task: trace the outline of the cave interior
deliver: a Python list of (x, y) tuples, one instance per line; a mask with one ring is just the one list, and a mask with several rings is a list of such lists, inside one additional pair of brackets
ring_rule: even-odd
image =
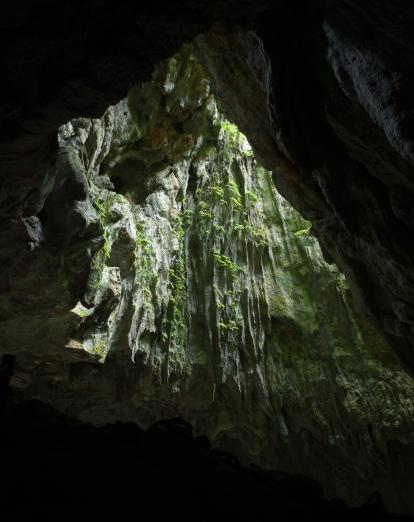
[(405, 0), (241, 0), (182, 0), (142, 2), (25, 0), (2, 7), (0, 72), (3, 80), (0, 107), (0, 363), (1, 511), (6, 520), (116, 518), (120, 520), (173, 517), (192, 520), (411, 520), (414, 515), (414, 126), (414, 7)]

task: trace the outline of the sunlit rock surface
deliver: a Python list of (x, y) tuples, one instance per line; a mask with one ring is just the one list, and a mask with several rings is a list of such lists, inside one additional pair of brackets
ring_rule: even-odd
[(98, 424), (118, 420), (133, 420), (145, 426), (161, 418), (181, 416), (193, 424), (196, 433), (206, 433), (214, 446), (237, 453), (246, 462), (310, 475), (323, 483), (327, 495), (339, 495), (358, 503), (370, 492), (380, 488), (391, 508), (409, 509), (414, 436), (413, 431), (414, 396), (413, 379), (405, 373), (387, 344), (353, 310), (346, 282), (334, 266), (326, 264), (310, 227), (274, 189), (270, 173), (260, 166), (244, 136), (219, 113), (202, 69), (187, 48), (181, 54), (158, 67), (151, 81), (131, 89), (128, 99), (109, 109), (101, 119), (76, 119), (59, 128), (59, 150), (54, 188), (38, 218), (28, 219), (23, 223), (31, 239), (26, 274), (2, 296), (0, 342), (19, 357), (13, 384), (23, 397), (40, 399), (75, 417)]
[(272, 10), (251, 30), (217, 25), (210, 32), (197, 36), (200, 57), (209, 72), (220, 107), (249, 138), (263, 165), (272, 170), (276, 188), (301, 214), (313, 223), (313, 231), (320, 243), (326, 259), (333, 260), (348, 279), (356, 307), (380, 329), (407, 367), (413, 369), (414, 307), (413, 250), (412, 245), (413, 153), (413, 44), (406, 28), (412, 26), (414, 12), (402, 1), (387, 3), (370, 0), (363, 3), (350, 0), (333, 0), (328, 2), (305, 2), (300, 6), (291, 2), (274, 2)]

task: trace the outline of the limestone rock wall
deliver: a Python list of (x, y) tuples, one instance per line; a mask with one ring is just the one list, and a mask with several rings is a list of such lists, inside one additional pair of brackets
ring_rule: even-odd
[[(413, 380), (402, 368), (385, 341), (354, 312), (347, 283), (335, 267), (326, 263), (310, 227), (275, 189), (270, 172), (261, 167), (245, 137), (219, 113), (203, 71), (188, 47), (181, 54), (159, 66), (150, 81), (132, 89), (127, 100), (109, 108), (101, 119), (74, 119), (59, 129), (55, 185), (39, 217), (24, 222), (32, 238), (26, 274), (2, 299), (0, 341), (19, 357), (14, 386), (25, 397), (37, 397), (78, 418), (100, 424), (108, 421), (131, 420), (145, 425), (162, 418), (180, 415), (192, 423), (197, 433), (207, 433), (213, 445), (238, 454), (244, 461), (311, 475), (323, 483), (327, 495), (340, 495), (353, 502), (361, 502), (373, 489), (381, 489), (391, 507), (409, 509), (409, 479), (412, 467), (414, 395)], [(10, 302), (19, 302), (20, 309), (10, 316)]]
[(349, 0), (317, 2), (276, 2), (252, 30), (218, 25), (209, 32), (197, 37), (201, 58), (208, 70), (221, 108), (248, 137), (264, 165), (273, 172), (276, 187), (300, 213), (312, 222), (326, 259), (333, 260), (347, 276), (358, 309), (382, 331), (407, 367), (413, 369), (412, 349), (413, 267), (411, 199), (413, 172), (413, 137), (412, 74), (412, 42), (406, 29), (412, 24), (414, 11), (401, 1), (386, 4), (373, 0), (362, 4)]

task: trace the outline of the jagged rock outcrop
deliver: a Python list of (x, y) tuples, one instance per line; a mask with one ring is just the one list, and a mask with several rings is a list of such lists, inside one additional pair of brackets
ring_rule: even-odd
[(264, 164), (274, 172), (274, 181), (279, 191), (312, 223), (326, 258), (333, 260), (347, 276), (358, 307), (385, 335), (407, 365), (413, 367), (413, 252), (410, 237), (412, 224), (411, 201), (413, 194), (413, 106), (412, 97), (413, 43), (406, 31), (413, 19), (414, 12), (402, 2), (383, 3), (374, 1), (366, 2), (363, 7), (352, 1), (328, 1), (317, 6), (277, 5), (260, 21), (254, 32), (220, 26), (198, 38), (200, 55), (212, 78), (221, 108), (248, 136)]
[(1, 343), (18, 356), (13, 386), (26, 398), (38, 398), (75, 417), (99, 424), (118, 419), (147, 425), (161, 418), (181, 415), (193, 424), (196, 433), (207, 433), (214, 446), (235, 452), (246, 462), (308, 474), (322, 482), (328, 495), (338, 495), (359, 503), (374, 489), (381, 489), (391, 507), (410, 510), (409, 480), (413, 458), (413, 429), (414, 391), (412, 378), (404, 372), (390, 347), (353, 309), (347, 282), (334, 266), (326, 264), (309, 222), (304, 221), (273, 187), (271, 172), (261, 167), (245, 137), (219, 113), (208, 80), (188, 47), (180, 55), (160, 65), (150, 82), (137, 85), (123, 102), (109, 108), (101, 119), (77, 118), (60, 127), (58, 139), (59, 149), (54, 186), (38, 218), (26, 222), (32, 242), (23, 263), (27, 270), (2, 298)]
[(403, 0), (385, 3), (378, 0), (367, 0), (363, 5), (355, 0), (249, 1), (237, 2), (176, 0), (165, 4), (156, 0), (149, 3), (103, 1), (98, 4), (78, 1), (56, 5), (48, 0), (6, 5), (0, 38), (3, 51), (0, 66), (4, 81), (0, 112), (2, 172), (1, 211), (2, 274), (0, 288), (4, 289), (26, 269), (20, 262), (33, 227), (26, 227), (26, 219), (37, 216), (54, 184), (51, 168), (55, 161), (55, 136), (58, 126), (77, 116), (100, 117), (108, 105), (119, 101), (133, 84), (148, 77), (156, 63), (176, 51), (180, 45), (219, 22), (223, 24), (204, 47), (205, 60), (221, 87), (217, 91), (222, 107), (248, 136), (266, 166), (274, 171), (278, 188), (294, 206), (313, 223), (326, 256), (332, 258), (346, 274), (359, 307), (384, 332), (404, 362), (413, 368), (413, 283), (412, 220), (413, 73), (413, 9)]

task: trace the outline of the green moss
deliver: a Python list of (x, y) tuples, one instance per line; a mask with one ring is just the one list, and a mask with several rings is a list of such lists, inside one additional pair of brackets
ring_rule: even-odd
[(136, 283), (141, 290), (143, 299), (143, 305), (145, 310), (149, 310), (152, 306), (152, 291), (151, 287), (154, 280), (155, 275), (152, 269), (152, 259), (153, 253), (149, 239), (145, 236), (144, 224), (141, 220), (136, 223), (136, 233), (134, 255), (134, 266), (136, 279)]
[(113, 194), (112, 197), (108, 196), (104, 199), (94, 199), (93, 203), (97, 211), (99, 218), (100, 225), (103, 231), (103, 236), (104, 244), (103, 249), (105, 260), (110, 257), (111, 247), (111, 242), (109, 220), (109, 209), (112, 201), (116, 198), (117, 194)]
[(185, 342), (186, 324), (185, 314), (186, 312), (187, 292), (185, 258), (185, 246), (184, 242), (187, 225), (192, 217), (192, 213), (187, 209), (177, 216), (173, 225), (173, 233), (179, 244), (179, 251), (173, 264), (169, 270), (169, 282), (168, 286), (169, 294), (169, 304), (168, 319), (163, 322), (163, 331), (162, 333), (164, 342), (168, 342), (169, 346), (174, 349), (184, 349)]
[(103, 247), (95, 253), (92, 259), (91, 264), (91, 270), (89, 280), (89, 287), (95, 290), (100, 289), (103, 285), (103, 272), (104, 274), (106, 256), (105, 251)]
[(92, 349), (93, 352), (102, 357), (106, 354), (107, 347), (107, 343), (103, 341), (100, 341), (94, 345)]
[(226, 139), (229, 143), (229, 144), (234, 146), (237, 145), (241, 137), (243, 136), (236, 125), (226, 120), (224, 120), (221, 124), (221, 130)]
[(89, 287), (96, 291), (103, 287), (103, 275), (106, 264), (106, 260), (110, 257), (111, 249), (111, 229), (109, 221), (109, 211), (111, 203), (116, 196), (116, 194), (111, 194), (106, 196), (102, 193), (92, 201), (98, 215), (100, 226), (102, 230), (103, 247), (96, 252), (91, 261), (91, 271), (89, 281)]

